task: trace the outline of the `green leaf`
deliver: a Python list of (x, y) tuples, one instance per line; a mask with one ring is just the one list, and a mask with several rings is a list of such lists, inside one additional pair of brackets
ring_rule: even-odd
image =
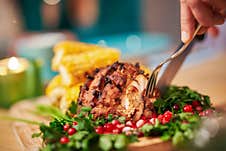
[(182, 132), (178, 131), (177, 131), (173, 137), (172, 140), (173, 145), (177, 145), (181, 144), (184, 140), (184, 137)]
[(125, 123), (126, 119), (124, 116), (122, 116), (118, 118), (119, 122), (123, 124)]
[(92, 108), (90, 107), (82, 107), (81, 110), (83, 112), (90, 112)]
[(57, 108), (52, 106), (42, 105), (37, 105), (36, 108), (37, 109), (33, 112), (40, 115), (49, 116), (56, 119), (64, 119), (68, 121), (71, 121), (71, 119), (64, 114)]
[(99, 140), (99, 146), (102, 150), (107, 151), (111, 150), (112, 148), (112, 142), (111, 137), (108, 136), (110, 135), (102, 135)]
[(118, 149), (122, 149), (126, 147), (127, 143), (127, 139), (125, 135), (121, 134), (120, 134), (118, 135), (117, 135), (114, 145), (115, 148)]
[(41, 132), (39, 133), (34, 133), (32, 134), (32, 138), (39, 137), (40, 137), (42, 133)]
[(108, 118), (107, 118), (110, 123), (113, 119), (113, 115), (112, 114), (108, 114)]
[(75, 114), (77, 113), (77, 103), (75, 103), (74, 100), (71, 104), (71, 106), (69, 108), (70, 113)]
[(187, 129), (184, 133), (184, 137), (185, 135), (189, 140), (190, 138), (190, 140), (194, 138), (194, 133), (191, 129)]
[(164, 141), (168, 141), (171, 137), (172, 136), (168, 133), (167, 132), (163, 133), (163, 134), (160, 138)]
[(144, 133), (150, 133), (151, 131), (154, 127), (150, 124), (144, 124), (146, 125), (142, 126), (141, 131)]
[(72, 138), (76, 140), (81, 140), (90, 133), (86, 131), (79, 131), (73, 135)]
[(191, 124), (183, 124), (183, 122), (180, 126), (181, 130), (185, 131), (191, 127)]

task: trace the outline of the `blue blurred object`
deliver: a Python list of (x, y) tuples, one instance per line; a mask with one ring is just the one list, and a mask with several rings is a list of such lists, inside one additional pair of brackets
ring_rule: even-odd
[(85, 42), (97, 44), (99, 45), (112, 47), (120, 49), (122, 53), (123, 58), (128, 57), (134, 57), (141, 56), (153, 53), (158, 52), (169, 50), (169, 48), (171, 45), (171, 38), (165, 34), (157, 33), (145, 33), (138, 32), (134, 33), (128, 33), (105, 36), (102, 36), (94, 38), (86, 39), (82, 40)]
[(55, 44), (60, 41), (65, 39), (65, 38), (64, 34), (58, 33), (42, 33), (44, 34), (40, 34), (21, 39), (16, 43), (16, 54), (21, 57), (28, 58), (26, 59), (32, 60), (37, 63), (40, 68), (41, 76), (41, 80), (45, 83), (49, 81), (52, 77), (56, 75), (56, 72), (53, 72), (51, 69), (51, 61), (53, 56), (53, 52), (52, 49)]

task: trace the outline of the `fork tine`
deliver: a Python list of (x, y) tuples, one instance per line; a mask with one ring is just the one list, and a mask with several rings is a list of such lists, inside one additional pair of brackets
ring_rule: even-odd
[(153, 73), (151, 75), (150, 79), (148, 81), (146, 93), (146, 96), (149, 97), (149, 95), (152, 95), (156, 86), (157, 79), (159, 71), (160, 70), (157, 70), (153, 71)]
[(155, 75), (153, 79), (153, 83), (152, 81), (149, 92), (149, 95), (152, 95), (154, 91), (156, 85), (157, 77), (158, 74), (156, 72)]
[(152, 84), (154, 80), (155, 76), (154, 75), (154, 71), (151, 75), (149, 80), (148, 81), (146, 92), (146, 94), (144, 95), (149, 96), (149, 93), (152, 86)]

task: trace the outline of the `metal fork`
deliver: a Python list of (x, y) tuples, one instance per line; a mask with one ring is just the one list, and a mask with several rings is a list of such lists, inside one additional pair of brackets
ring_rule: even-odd
[(175, 52), (168, 58), (159, 64), (153, 71), (148, 81), (146, 88), (146, 94), (145, 94), (148, 98), (151, 95), (153, 95), (154, 90), (156, 86), (158, 74), (162, 66), (168, 62), (174, 59), (178, 56), (184, 52), (184, 51), (189, 45), (197, 34), (200, 29), (203, 26), (199, 25), (198, 26), (195, 31), (192, 37), (188, 42), (184, 43), (182, 47), (177, 51)]

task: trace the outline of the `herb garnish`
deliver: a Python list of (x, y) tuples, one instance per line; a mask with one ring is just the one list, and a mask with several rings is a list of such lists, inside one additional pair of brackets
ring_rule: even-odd
[[(77, 113), (77, 103), (72, 103), (67, 114), (62, 114), (58, 109), (51, 107), (39, 106), (37, 111), (50, 115), (53, 119), (48, 125), (41, 124), (40, 129), (41, 133), (34, 134), (33, 137), (42, 137), (46, 146), (42, 149), (43, 151), (58, 150), (81, 150), (85, 151), (90, 150), (126, 150), (127, 145), (138, 140), (139, 134), (143, 134), (145, 136), (155, 136), (159, 137), (164, 141), (172, 140), (173, 145), (179, 145), (192, 139), (193, 139), (195, 132), (199, 126), (202, 117), (214, 112), (211, 106), (209, 97), (198, 93), (198, 92), (190, 90), (188, 87), (181, 87), (171, 86), (164, 95), (159, 98), (154, 102), (154, 106), (157, 113), (157, 117), (153, 117), (150, 119), (142, 119), (144, 123), (142, 126), (132, 130), (132, 132), (128, 133), (122, 130), (122, 133), (117, 134), (109, 133), (103, 133), (103, 128), (106, 124), (108, 129), (111, 126), (113, 122), (125, 127), (126, 123), (125, 117), (114, 117), (109, 114), (107, 119), (98, 117), (95, 121), (90, 112), (92, 108), (86, 107), (80, 108), (80, 112), (77, 116), (73, 116)], [(72, 134), (68, 133), (68, 128), (74, 129), (75, 133)], [(66, 124), (70, 126), (64, 128)]]

